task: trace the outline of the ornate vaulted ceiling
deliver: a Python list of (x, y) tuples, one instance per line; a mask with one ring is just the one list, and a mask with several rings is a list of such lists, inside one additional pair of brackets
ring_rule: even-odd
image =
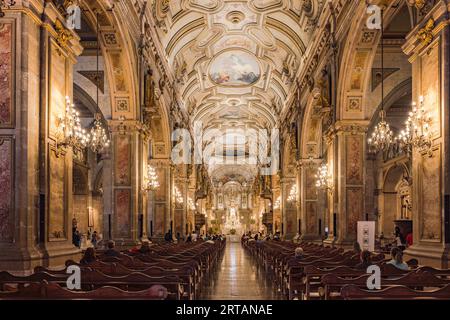
[(254, 0), (246, 1), (208, 0), (184, 0), (182, 1), (153, 1), (152, 9), (160, 44), (163, 48), (176, 79), (176, 88), (193, 121), (202, 121), (205, 126), (223, 129), (232, 127), (251, 128), (270, 128), (275, 126), (280, 111), (293, 84), (293, 79), (303, 61), (302, 56), (310, 39), (308, 34), (311, 21), (320, 9), (320, 5), (316, 5), (312, 1), (296, 0)]
[[(211, 128), (219, 129), (222, 133), (254, 129), (270, 129), (276, 127), (281, 112), (289, 94), (294, 88), (296, 75), (304, 63), (303, 55), (311, 39), (311, 35), (325, 1), (319, 0), (193, 0), (167, 1), (153, 1), (151, 9), (159, 43), (176, 80), (175, 88), (190, 117), (191, 125), (200, 120), (204, 129)], [(256, 171), (242, 165), (234, 166), (212, 165), (209, 169), (211, 176), (224, 177), (231, 173), (251, 180)]]

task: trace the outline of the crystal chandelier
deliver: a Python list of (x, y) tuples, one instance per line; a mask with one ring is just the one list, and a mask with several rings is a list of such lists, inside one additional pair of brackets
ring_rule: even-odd
[(188, 205), (190, 209), (190, 210), (194, 211), (196, 210), (196, 206), (195, 206), (194, 202), (191, 197), (188, 197)]
[(59, 126), (63, 132), (64, 138), (62, 142), (58, 143), (59, 145), (72, 147), (79, 148), (84, 148), (88, 145), (90, 141), (90, 137), (86, 130), (82, 128), (79, 113), (75, 108), (75, 105), (71, 102), (69, 97), (66, 95), (66, 103), (65, 114), (58, 117), (59, 122)]
[(276, 200), (274, 204), (273, 209), (278, 209), (280, 208), (281, 200), (281, 196), (279, 196)]
[(430, 152), (432, 144), (432, 133), (431, 131), (432, 119), (427, 113), (424, 107), (424, 99), (422, 95), (420, 98), (420, 107), (418, 108), (416, 103), (413, 101), (412, 109), (405, 124), (405, 130), (402, 131), (397, 139), (401, 145), (407, 152), (411, 153), (413, 148), (417, 148), (423, 151)]
[(316, 187), (320, 189), (331, 190), (332, 188), (332, 177), (329, 173), (329, 169), (327, 164), (322, 164), (318, 169), (318, 171), (316, 175), (317, 181), (316, 183)]
[(371, 138), (368, 139), (369, 149), (370, 153), (375, 153), (387, 151), (393, 142), (393, 133), (389, 125), (385, 120), (385, 112), (383, 109), (380, 113), (380, 122), (376, 126), (372, 134)]
[(372, 153), (386, 152), (391, 146), (393, 142), (393, 133), (385, 119), (386, 118), (386, 114), (384, 110), (384, 45), (384, 35), (383, 10), (381, 10), (381, 74), (381, 110), (379, 114), (380, 121), (375, 127), (371, 137), (368, 140), (369, 152)]
[(157, 189), (160, 185), (158, 181), (158, 177), (155, 169), (150, 165), (148, 165), (147, 168), (147, 176), (148, 177), (144, 178), (144, 183), (143, 190), (146, 191), (153, 191)]
[(92, 127), (90, 131), (91, 133), (91, 140), (89, 146), (93, 152), (98, 153), (109, 147), (110, 141), (108, 137), (107, 130), (102, 122), (102, 118), (99, 106), (99, 90), (100, 82), (99, 59), (100, 53), (99, 28), (99, 20), (98, 22), (99, 15), (97, 11), (97, 55), (96, 53), (97, 62), (96, 60), (97, 70), (95, 78), (97, 91), (96, 94), (96, 105), (97, 111), (95, 115), (95, 119)]
[(102, 152), (105, 148), (109, 148), (110, 142), (110, 141), (107, 134), (105, 129), (101, 121), (101, 114), (97, 113), (95, 117), (95, 120), (90, 132), (91, 140), (89, 145), (92, 151), (96, 153)]
[(16, 4), (16, 1), (14, 0), (0, 0), (0, 18), (2, 18), (6, 15), (5, 14), (2, 9), (4, 8), (8, 9)]
[(297, 186), (295, 183), (291, 188), (287, 201), (288, 200), (289, 202), (293, 202), (297, 200)]
[(174, 188), (174, 194), (176, 202), (176, 203), (181, 204), (184, 202), (183, 197), (180, 191), (176, 185)]

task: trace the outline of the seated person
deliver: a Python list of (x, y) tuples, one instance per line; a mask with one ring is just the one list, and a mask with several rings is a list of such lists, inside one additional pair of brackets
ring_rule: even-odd
[(371, 260), (371, 255), (370, 251), (366, 250), (365, 250), (361, 252), (360, 257), (361, 262), (355, 266), (355, 270), (356, 269), (366, 270), (369, 266), (373, 264)]
[(412, 246), (413, 244), (413, 235), (411, 231), (410, 234), (409, 232), (406, 238), (406, 243), (408, 247)]
[(141, 254), (149, 254), (151, 252), (150, 247), (150, 242), (144, 240), (141, 245), (137, 252)]
[(297, 247), (294, 252), (294, 257), (297, 259), (302, 259), (304, 255), (304, 251), (303, 248), (299, 247)]
[(94, 247), (90, 247), (88, 248), (87, 248), (82, 259), (80, 260), (80, 264), (85, 265), (92, 263), (96, 261), (98, 261), (97, 260)]
[(297, 232), (293, 239), (294, 244), (295, 243), (299, 243), (300, 241), (300, 234), (298, 233)]
[(409, 270), (409, 266), (405, 263), (403, 261), (403, 253), (399, 248), (395, 247), (393, 249), (392, 247), (391, 254), (392, 260), (387, 263), (388, 264), (390, 264), (399, 269), (402, 270), (408, 271)]
[(120, 254), (120, 252), (119, 252), (114, 249), (115, 247), (115, 242), (113, 240), (109, 240), (107, 244), (107, 248), (109, 248), (104, 252), (104, 256), (111, 257), (118, 257)]
[(359, 242), (355, 241), (353, 244), (353, 252), (356, 254), (360, 255), (362, 251), (360, 246)]

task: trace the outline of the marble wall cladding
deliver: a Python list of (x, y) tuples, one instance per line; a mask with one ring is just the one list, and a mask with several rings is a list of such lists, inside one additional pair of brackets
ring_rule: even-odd
[(86, 233), (88, 229), (89, 216), (88, 197), (87, 195), (74, 195), (73, 198), (73, 215), (77, 220), (77, 222), (78, 230), (83, 233)]
[(125, 71), (124, 71), (120, 53), (112, 53), (110, 54), (111, 64), (112, 64), (115, 86), (115, 90), (118, 92), (123, 92), (127, 90), (125, 76)]
[(11, 138), (0, 137), (0, 212), (0, 242), (6, 241), (8, 242), (12, 241), (13, 235), (13, 228), (11, 224), (11, 217), (13, 213), (12, 198), (13, 176), (13, 142)]
[(356, 235), (357, 227), (357, 223), (361, 218), (363, 214), (363, 200), (364, 194), (363, 196), (362, 188), (347, 188), (346, 195), (346, 210), (347, 232), (347, 236)]
[(441, 192), (442, 192), (440, 175), (441, 171), (440, 151), (436, 151), (434, 157), (428, 157), (426, 154), (423, 158), (423, 163), (421, 166), (422, 171), (420, 175), (421, 177), (420, 181), (421, 201), (420, 215), (421, 219), (421, 239), (428, 240), (440, 240), (442, 235), (441, 226), (442, 226), (441, 211)]
[(156, 168), (156, 172), (158, 177), (158, 179), (160, 186), (155, 192), (155, 200), (158, 201), (166, 201), (166, 192), (167, 186), (166, 175), (167, 169), (165, 168)]
[(183, 229), (182, 223), (183, 219), (182, 218), (183, 213), (183, 209), (176, 209), (178, 210), (174, 210), (174, 233), (178, 232), (182, 233), (182, 227)]
[(49, 239), (55, 239), (66, 238), (66, 230), (65, 226), (66, 208), (67, 199), (66, 194), (66, 183), (65, 156), (61, 155), (57, 156), (55, 152), (51, 149), (50, 153), (49, 166), (49, 199), (48, 204), (49, 208), (48, 215), (48, 235)]
[(350, 135), (346, 137), (346, 173), (347, 185), (363, 185), (363, 160), (364, 162), (363, 153), (363, 143), (364, 143), (362, 135)]
[(127, 190), (119, 190), (115, 189), (115, 223), (116, 237), (121, 238), (127, 238), (131, 236), (131, 223), (130, 219), (131, 215), (131, 190), (125, 189)]
[(94, 221), (93, 230), (94, 230), (101, 234), (103, 233), (103, 198), (101, 197), (93, 197), (92, 199), (93, 221)]
[(307, 201), (305, 205), (306, 207), (306, 229), (307, 233), (312, 234), (314, 234), (318, 232), (318, 228), (317, 221), (318, 223), (317, 210), (317, 201)]
[(294, 209), (286, 210), (286, 221), (287, 225), (286, 226), (286, 230), (285, 230), (287, 234), (295, 234), (297, 231), (297, 212), (294, 206)]
[(130, 164), (131, 156), (131, 146), (129, 142), (129, 136), (116, 136), (115, 157), (115, 184), (119, 186), (130, 186), (131, 184)]
[(153, 234), (156, 235), (164, 235), (167, 230), (165, 230), (165, 225), (166, 207), (165, 203), (161, 203), (163, 204), (156, 204), (155, 207), (155, 212), (153, 222)]
[(316, 184), (317, 179), (316, 176), (318, 168), (314, 167), (313, 168), (309, 168), (305, 169), (305, 186), (306, 192), (305, 196), (307, 200), (317, 200), (318, 194)]
[(361, 90), (363, 85), (366, 63), (368, 55), (368, 51), (358, 51), (355, 55), (353, 70), (352, 70), (350, 86), (351, 90)]
[(12, 88), (12, 54), (13, 32), (13, 27), (12, 23), (0, 23), (0, 127), (5, 126), (11, 126), (13, 123)]

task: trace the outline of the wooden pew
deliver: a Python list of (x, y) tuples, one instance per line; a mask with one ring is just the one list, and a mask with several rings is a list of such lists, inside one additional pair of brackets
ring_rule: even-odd
[(366, 290), (354, 285), (347, 285), (342, 288), (341, 293), (342, 298), (346, 300), (375, 300), (373, 299), (381, 300), (385, 299), (394, 300), (426, 299), (445, 300), (450, 300), (450, 285), (446, 285), (445, 287), (433, 290), (425, 290), (421, 291), (412, 289), (406, 286), (393, 286), (380, 290)]
[(8, 292), (0, 292), (0, 299), (5, 300), (59, 300), (63, 299), (82, 300), (93, 300), (97, 299), (106, 300), (164, 300), (167, 296), (167, 289), (161, 286), (154, 286), (148, 289), (141, 291), (128, 292), (115, 287), (111, 287), (105, 286), (92, 291), (73, 291), (66, 289), (55, 283), (49, 283), (44, 281), (41, 283), (32, 283), (27, 286), (21, 287), (18, 291)]
[[(450, 284), (450, 280), (437, 277), (428, 272), (411, 272), (397, 277), (383, 277), (381, 281), (381, 288), (385, 288), (400, 285), (415, 289), (422, 288), (439, 288)], [(367, 274), (352, 278), (345, 277), (332, 274), (328, 274), (322, 277), (322, 282), (324, 290), (323, 296), (325, 300), (329, 300), (330, 298), (339, 299), (341, 289), (346, 285), (355, 285), (362, 289), (367, 289), (367, 280), (371, 276)]]

